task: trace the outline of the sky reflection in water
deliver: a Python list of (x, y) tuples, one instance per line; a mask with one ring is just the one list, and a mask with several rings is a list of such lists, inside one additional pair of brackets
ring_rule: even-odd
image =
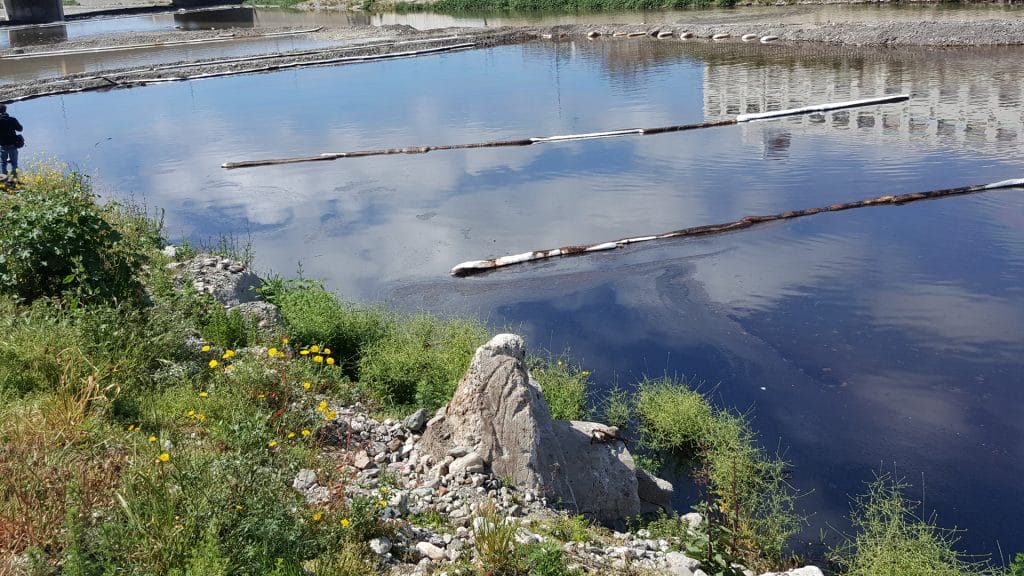
[[(28, 129), (32, 153), (54, 155), (96, 172), (102, 187), (167, 210), (168, 234), (197, 241), (228, 233), (253, 240), (259, 270), (321, 278), (349, 299), (389, 301), (402, 308), (471, 313), (527, 335), (530, 346), (572, 351), (604, 388), (666, 373), (704, 381), (725, 406), (751, 409), (766, 445), (783, 447), (796, 466), (795, 484), (813, 492), (800, 502), (816, 514), (813, 526), (840, 525), (848, 500), (880, 466), (896, 466), (939, 512), (940, 523), (970, 528), (963, 541), (977, 552), (1023, 549), (1024, 389), (1021, 361), (1024, 336), (1024, 193), (1015, 191), (810, 217), (712, 238), (671, 242), (527, 267), (460, 281), (447, 276), (457, 262), (541, 248), (589, 243), (867, 197), (1020, 178), (1024, 52), (1012, 49), (880, 52), (610, 40), (589, 43), (529, 44), (376, 64), (302, 70), (39, 100), (11, 107)], [(913, 93), (908, 104), (668, 135), (347, 160), (232, 171), (218, 168), (225, 161), (395, 146), (466, 142), (715, 120), (741, 112), (901, 92)]]

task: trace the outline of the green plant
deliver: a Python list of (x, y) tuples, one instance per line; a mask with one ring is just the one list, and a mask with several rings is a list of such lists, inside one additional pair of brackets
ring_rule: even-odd
[(398, 323), (381, 338), (366, 347), (359, 365), (360, 384), (371, 397), (386, 405), (416, 406), (435, 409), (446, 403), (454, 392), (459, 380), (466, 370), (476, 348), (486, 340), (486, 328), (475, 320), (456, 318), (440, 318), (422, 313)]
[(528, 576), (573, 576), (580, 573), (576, 570), (571, 570), (566, 566), (564, 554), (560, 546), (552, 542), (544, 542), (527, 545), (525, 552), (528, 567)]
[(341, 366), (351, 375), (355, 375), (355, 368), (359, 362), (362, 349), (383, 337), (393, 323), (386, 312), (376, 307), (361, 307), (340, 301), (334, 294), (327, 291), (319, 283), (307, 282), (289, 283), (279, 294), (273, 294), (272, 302), (279, 306), (295, 344), (320, 344), (332, 349)]
[(589, 543), (595, 540), (594, 532), (595, 528), (584, 516), (580, 515), (572, 516), (561, 514), (548, 524), (544, 532), (562, 542), (574, 542)]
[(486, 500), (479, 505), (473, 525), (474, 546), (476, 551), (479, 571), (488, 576), (519, 576), (525, 573), (524, 559), (515, 537), (518, 528), (515, 523), (508, 521), (498, 513), (496, 504), (491, 500)]
[(433, 509), (429, 509), (425, 511), (412, 514), (408, 517), (408, 521), (415, 526), (429, 527), (437, 532), (449, 532), (453, 531), (453, 526), (450, 517), (443, 514)]
[(561, 420), (586, 420), (590, 415), (587, 407), (588, 379), (590, 372), (573, 365), (566, 361), (567, 353), (559, 358), (547, 358), (531, 357), (528, 362), (532, 374), (540, 386), (551, 411), (552, 418)]
[(218, 304), (214, 304), (205, 325), (201, 328), (200, 332), (203, 338), (216, 345), (226, 348), (239, 348), (244, 347), (258, 340), (258, 328), (253, 321), (247, 320), (236, 307), (228, 311)]
[(928, 576), (941, 574), (951, 576), (995, 576), (1000, 572), (986, 562), (969, 561), (954, 548), (958, 538), (955, 530), (945, 530), (936, 525), (934, 515), (926, 520), (915, 514), (921, 504), (910, 500), (903, 495), (909, 485), (889, 474), (880, 474), (869, 485), (866, 493), (854, 499), (850, 520), (856, 533), (831, 551), (831, 557), (844, 571), (846, 576)]
[(44, 297), (63, 298), (73, 307), (81, 303), (101, 301), (138, 301), (142, 296), (141, 284), (136, 275), (144, 260), (144, 255), (137, 251), (108, 220), (103, 210), (96, 204), (90, 187), (85, 177), (76, 173), (38, 172), (25, 175), (18, 194), (0, 196), (0, 293), (9, 294), (28, 301)]
[(1024, 576), (1024, 552), (1018, 552), (1015, 557), (1013, 561), (1008, 568), (1008, 576)]
[(602, 402), (601, 412), (604, 420), (607, 424), (623, 429), (627, 427), (631, 421), (633, 416), (633, 409), (632, 400), (629, 392), (616, 386), (608, 392)]
[(673, 454), (684, 459), (707, 496), (708, 537), (712, 542), (721, 537), (729, 555), (740, 557), (752, 568), (766, 567), (780, 562), (788, 538), (796, 533), (803, 521), (795, 512), (795, 494), (785, 477), (786, 462), (776, 457), (772, 457), (759, 447), (747, 420), (742, 416), (715, 409), (704, 395), (668, 378), (641, 383), (636, 404), (642, 442), (647, 447)]

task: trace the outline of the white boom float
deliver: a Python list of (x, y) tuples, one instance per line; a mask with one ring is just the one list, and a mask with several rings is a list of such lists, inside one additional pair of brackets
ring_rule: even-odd
[(567, 246), (559, 248), (540, 250), (482, 260), (463, 262), (451, 269), (451, 275), (458, 277), (464, 277), (518, 264), (543, 260), (563, 256), (576, 256), (622, 248), (631, 244), (658, 240), (708, 235), (729, 232), (752, 227), (762, 223), (803, 217), (824, 212), (833, 212), (880, 205), (899, 205), (917, 201), (970, 194), (1006, 188), (1024, 188), (1024, 178), (999, 181), (994, 183), (896, 195), (891, 195), (831, 205), (824, 207), (790, 211), (771, 215), (750, 216), (724, 223), (692, 227), (659, 234), (627, 238), (588, 245)]
[(738, 123), (796, 115), (901, 102), (908, 100), (911, 97), (907, 93), (834, 103), (829, 103), (784, 110), (739, 115), (734, 118), (697, 124), (679, 125), (650, 128), (634, 128), (577, 134), (546, 136), (487, 142), (428, 146), (413, 146), (344, 152), (329, 152), (311, 156), (276, 159), (239, 161), (222, 163), (222, 168), (229, 169), (320, 161), (329, 161), (338, 159), (397, 154), (420, 154), (435, 150), (447, 150), (492, 147), (517, 146), (525, 146), (540, 143), (551, 143), (632, 135), (652, 135), (706, 128), (733, 125)]

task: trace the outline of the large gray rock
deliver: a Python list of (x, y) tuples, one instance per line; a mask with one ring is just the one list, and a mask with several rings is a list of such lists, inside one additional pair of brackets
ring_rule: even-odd
[(638, 470), (624, 443), (620, 441), (596, 441), (608, 427), (597, 423), (553, 420), (539, 385), (530, 377), (524, 361), (525, 351), (523, 340), (517, 335), (500, 334), (477, 350), (450, 403), (428, 422), (419, 448), (439, 462), (448, 456), (454, 446), (476, 453), (494, 475), (521, 489), (538, 492), (570, 509), (610, 526), (622, 527), (627, 519), (641, 512), (640, 483), (644, 485), (645, 501), (667, 506), (671, 497), (671, 485), (640, 472), (642, 480), (638, 477)]

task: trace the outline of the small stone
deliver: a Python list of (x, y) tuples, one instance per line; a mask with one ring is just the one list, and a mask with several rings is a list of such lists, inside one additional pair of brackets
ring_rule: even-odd
[(445, 557), (445, 550), (428, 542), (423, 541), (416, 544), (416, 549), (426, 557), (435, 562), (443, 560)]
[(317, 482), (317, 476), (315, 471), (310, 469), (302, 469), (297, 474), (292, 483), (292, 487), (299, 492), (304, 492)]
[(390, 552), (392, 545), (391, 541), (385, 537), (371, 539), (368, 543), (370, 549), (375, 553), (382, 556)]
[(425, 409), (421, 408), (404, 419), (403, 424), (406, 428), (413, 432), (417, 433), (422, 431), (426, 423), (427, 412)]
[(356, 468), (360, 470), (364, 470), (371, 466), (372, 462), (369, 456), (365, 450), (359, 450), (353, 458), (352, 464)]

